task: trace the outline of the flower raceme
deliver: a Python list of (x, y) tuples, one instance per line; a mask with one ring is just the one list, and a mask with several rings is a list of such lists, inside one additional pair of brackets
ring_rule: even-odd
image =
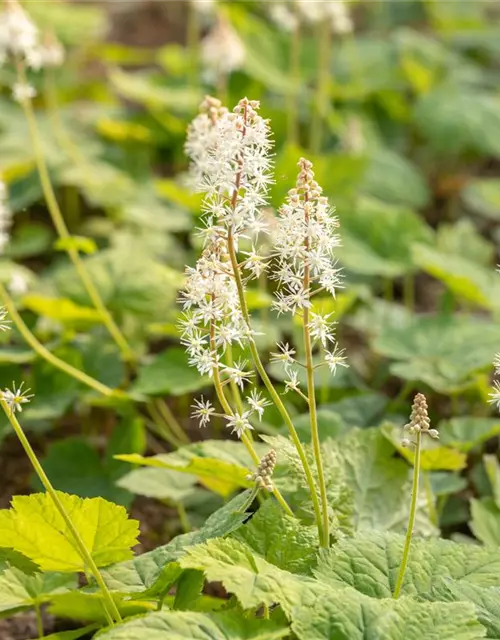
[[(181, 338), (192, 364), (203, 374), (220, 379), (222, 385), (231, 384), (246, 392), (246, 406), (241, 405), (236, 413), (224, 414), (226, 422), (239, 436), (251, 427), (249, 418), (253, 415), (260, 420), (268, 403), (261, 395), (245, 362), (227, 362), (233, 346), (246, 351), (255, 336), (246, 310), (242, 309), (237, 280), (243, 288), (267, 270), (269, 278), (276, 281), (274, 308), (278, 313), (288, 312), (300, 316), (305, 308), (310, 309), (312, 296), (323, 291), (333, 296), (340, 283), (334, 252), (339, 243), (338, 222), (314, 177), (311, 162), (300, 159), (297, 183), (271, 225), (266, 210), (269, 188), (272, 182), (271, 135), (269, 123), (259, 115), (259, 102), (242, 99), (231, 113), (212, 97), (206, 97), (200, 108), (200, 113), (189, 127), (186, 149), (191, 161), (191, 175), (197, 190), (206, 193), (203, 205), (204, 227), (200, 233), (205, 247), (195, 267), (188, 267), (186, 284), (180, 298), (184, 311)], [(320, 363), (328, 366), (334, 374), (338, 366), (347, 366), (343, 354), (336, 345), (331, 315), (310, 312), (308, 324), (313, 343), (323, 349), (324, 355)], [(286, 390), (300, 391), (294, 349), (287, 344), (279, 344), (277, 353), (270, 354), (272, 361), (281, 362), (290, 378), (286, 383)], [(193, 414), (204, 427), (215, 413), (197, 401)], [(272, 249), (262, 252), (263, 233), (267, 236)], [(231, 247), (241, 256), (235, 267), (230, 255)]]
[[(300, 171), (295, 188), (289, 191), (287, 201), (280, 209), (277, 228), (273, 242), (274, 247), (273, 254), (276, 260), (276, 265), (269, 277), (278, 281), (279, 287), (274, 307), (279, 313), (290, 312), (295, 313), (305, 307), (311, 307), (312, 290), (315, 285), (333, 295), (340, 284), (339, 272), (333, 253), (340, 243), (337, 233), (338, 223), (326, 198), (321, 196), (321, 189), (315, 180), (311, 162), (301, 158), (299, 162)], [(311, 331), (315, 332), (323, 344), (331, 338), (327, 320), (316, 315), (312, 320)]]
[[(4, 9), (0, 11), (0, 67), (10, 56), (20, 68), (27, 67), (38, 72), (41, 68), (60, 66), (64, 60), (64, 48), (52, 33), (41, 34), (38, 28), (17, 0), (4, 0)], [(26, 81), (23, 70), (22, 75), (13, 85), (12, 89), (14, 99), (21, 103), (28, 101), (36, 96), (36, 89)]]

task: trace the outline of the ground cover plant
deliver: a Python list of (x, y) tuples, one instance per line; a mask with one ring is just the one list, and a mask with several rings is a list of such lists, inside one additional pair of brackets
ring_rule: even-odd
[(499, 207), (498, 9), (489, 2), (192, 2), (118, 3), (108, 6), (7, 0), (0, 12), (0, 317), (0, 618), (0, 634), (7, 639), (307, 639), (500, 638), (500, 465), (498, 459), (500, 385), (497, 254)]

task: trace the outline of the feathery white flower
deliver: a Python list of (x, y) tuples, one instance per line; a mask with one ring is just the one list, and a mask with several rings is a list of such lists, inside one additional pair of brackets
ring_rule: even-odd
[(296, 0), (296, 5), (299, 12), (306, 22), (313, 24), (327, 21), (330, 25), (333, 33), (342, 34), (353, 32), (353, 23), (348, 9), (346, 3), (342, 0)]
[(288, 379), (284, 380), (285, 388), (285, 393), (291, 390), (300, 391), (299, 387), (300, 383), (298, 379), (298, 374), (296, 370), (288, 370)]
[(37, 71), (43, 68), (52, 68), (61, 66), (65, 58), (65, 51), (63, 46), (53, 33), (47, 32), (44, 36), (43, 42), (32, 48), (26, 51), (25, 58), (26, 64), (32, 69)]
[(271, 403), (263, 397), (261, 393), (254, 388), (251, 392), (249, 396), (246, 396), (246, 399), (251, 408), (252, 411), (258, 413), (259, 420), (263, 420), (262, 419), (266, 405), (270, 407)]
[(27, 292), (29, 287), (27, 279), (20, 273), (14, 273), (11, 278), (8, 284), (8, 288), (11, 293), (19, 296), (23, 295)]
[(284, 365), (285, 369), (289, 366), (293, 365), (295, 362), (294, 355), (297, 353), (294, 349), (290, 347), (288, 343), (278, 343), (277, 346), (279, 350), (278, 352), (271, 352), (271, 363), (280, 363)]
[(22, 104), (23, 103), (34, 98), (36, 96), (36, 92), (35, 88), (31, 85), (25, 82), (16, 82), (12, 88), (12, 95), (14, 100)]
[(207, 75), (209, 79), (213, 81), (222, 76), (226, 76), (239, 69), (243, 66), (246, 56), (244, 44), (236, 32), (227, 20), (220, 17), (215, 25), (205, 38), (201, 41), (201, 59)]
[(203, 395), (199, 400), (195, 399), (192, 408), (194, 409), (191, 415), (191, 417), (199, 421), (199, 428), (204, 427), (208, 425), (212, 417), (215, 412), (215, 409), (209, 400), (204, 400)]
[(10, 325), (11, 321), (7, 319), (8, 314), (7, 310), (3, 307), (0, 307), (0, 331), (6, 331), (11, 329)]
[(5, 4), (5, 8), (0, 14), (0, 52), (5, 56), (9, 53), (24, 60), (39, 44), (39, 33), (37, 28), (21, 5), (15, 0), (8, 0)]
[(332, 0), (324, 3), (326, 15), (330, 20), (332, 32), (338, 34), (344, 34), (353, 32), (354, 26), (349, 11), (345, 2), (341, 0)]
[(237, 363), (236, 361), (232, 367), (224, 365), (222, 367), (223, 372), (227, 375), (228, 379), (243, 389), (244, 384), (248, 382), (250, 378), (254, 375), (254, 371), (245, 371), (245, 369), (248, 365), (248, 361), (238, 361)]
[(227, 427), (232, 429), (232, 433), (236, 433), (240, 439), (244, 433), (249, 430), (254, 430), (248, 419), (250, 414), (249, 410), (244, 412), (242, 413), (237, 412), (230, 416), (225, 416), (227, 423)]
[(208, 16), (215, 12), (216, 4), (215, 0), (190, 0), (191, 5), (200, 15)]
[(253, 278), (259, 278), (266, 269), (267, 265), (267, 261), (265, 257), (259, 254), (258, 250), (253, 245), (251, 251), (247, 252), (242, 252), (243, 255), (247, 256), (244, 262), (244, 268), (250, 272)]
[(498, 410), (500, 410), (500, 382), (499, 382), (495, 380), (493, 383), (493, 388), (491, 393), (489, 393), (490, 399), (487, 401), (491, 404), (495, 404), (496, 405)]
[(207, 375), (212, 378), (214, 368), (218, 366), (218, 357), (217, 353), (206, 349), (204, 349), (192, 354), (188, 360), (188, 365), (196, 367), (201, 375)]
[(331, 372), (335, 374), (338, 366), (348, 368), (349, 366), (346, 361), (348, 359), (344, 355), (345, 349), (339, 350), (336, 344), (333, 351), (326, 351), (325, 356), (325, 361), (329, 368)]
[(493, 363), (495, 369), (495, 373), (496, 375), (500, 375), (500, 353), (497, 353), (494, 358)]
[(190, 124), (188, 127), (187, 137), (185, 145), (185, 152), (191, 161), (190, 168), (190, 172), (195, 185), (199, 184), (203, 177), (210, 169), (210, 155), (218, 143), (219, 138), (217, 127), (217, 121), (227, 110), (218, 99), (206, 95), (200, 106), (200, 112)]
[(326, 315), (318, 314), (311, 312), (309, 325), (310, 335), (314, 341), (319, 341), (325, 348), (328, 342), (334, 342), (334, 338), (333, 323), (329, 320), (332, 315), (331, 313)]
[(30, 389), (23, 390), (24, 382), (22, 382), (20, 386), (16, 388), (14, 381), (12, 390), (6, 389), (0, 392), (2, 398), (6, 403), (11, 413), (16, 411), (22, 412), (22, 404), (29, 402), (34, 395), (35, 394), (29, 394)]
[(269, 10), (270, 16), (274, 23), (285, 32), (292, 32), (297, 28), (298, 22), (298, 18), (287, 4), (283, 2), (271, 2)]
[(305, 21), (313, 24), (319, 22), (325, 18), (324, 5), (331, 0), (296, 0), (296, 5), (300, 14)]

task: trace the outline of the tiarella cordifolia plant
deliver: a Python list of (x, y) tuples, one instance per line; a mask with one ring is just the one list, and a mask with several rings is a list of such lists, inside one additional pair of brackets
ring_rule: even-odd
[[(191, 362), (201, 373), (213, 376), (219, 400), (225, 409), (229, 406), (224, 394), (224, 385), (231, 384), (235, 392), (236, 408), (223, 414), (228, 426), (240, 437), (252, 428), (250, 417), (255, 413), (260, 420), (267, 403), (259, 392), (253, 371), (246, 361), (232, 362), (232, 347), (237, 346), (250, 352), (257, 371), (287, 425), (302, 462), (307, 479), (322, 543), (327, 546), (329, 537), (329, 512), (319, 440), (313, 370), (324, 363), (334, 373), (338, 366), (347, 366), (343, 352), (336, 345), (331, 317), (312, 312), (312, 297), (323, 290), (333, 296), (340, 282), (334, 254), (339, 241), (336, 231), (338, 223), (314, 178), (311, 162), (300, 159), (296, 188), (290, 191), (273, 230), (270, 256), (259, 252), (259, 236), (269, 232), (263, 212), (272, 178), (271, 145), (269, 123), (259, 115), (259, 103), (244, 98), (231, 113), (208, 97), (201, 106), (201, 112), (189, 129), (186, 150), (192, 160), (192, 173), (199, 189), (207, 194), (204, 202), (205, 226), (201, 232), (205, 247), (196, 267), (187, 269), (187, 283), (181, 298), (186, 315), (183, 324), (182, 341), (186, 346)], [(280, 344), (276, 353), (271, 354), (272, 361), (282, 361), (289, 376), (285, 387), (299, 392), (308, 401), (319, 494), (307, 459), (290, 417), (260, 360), (245, 296), (246, 285), (264, 272), (277, 283), (273, 308), (278, 312), (300, 316), (304, 329), (305, 364), (294, 359), (295, 351), (286, 344)], [(204, 426), (215, 412), (208, 401), (199, 400), (193, 413)], [(307, 371), (307, 396), (299, 387), (297, 368), (301, 364)], [(313, 352), (318, 346), (323, 354), (320, 362), (313, 363)], [(250, 243), (247, 251), (240, 250), (242, 258), (236, 257), (243, 242)], [(245, 407), (238, 392), (248, 390)]]
[(403, 438), (402, 443), (404, 447), (408, 447), (413, 446), (415, 450), (413, 465), (414, 469), (411, 499), (408, 523), (406, 536), (401, 563), (393, 595), (394, 598), (398, 598), (401, 592), (405, 575), (415, 523), (419, 485), (421, 459), (422, 443), (423, 438), (427, 436), (433, 439), (438, 439), (439, 435), (438, 430), (430, 428), (430, 422), (426, 398), (422, 393), (418, 393), (414, 399), (409, 423), (404, 427), (410, 435), (415, 437), (414, 441), (407, 438)]

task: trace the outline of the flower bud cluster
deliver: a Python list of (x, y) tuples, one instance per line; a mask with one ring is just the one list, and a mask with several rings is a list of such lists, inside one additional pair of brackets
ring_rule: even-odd
[[(409, 423), (404, 427), (410, 435), (415, 435), (419, 433), (422, 435), (426, 435), (434, 439), (438, 439), (439, 435), (438, 430), (430, 428), (430, 420), (428, 414), (428, 410), (426, 398), (423, 394), (418, 393), (414, 399)], [(409, 446), (414, 443), (409, 438), (404, 438), (402, 442), (403, 446)]]
[(263, 456), (255, 473), (248, 475), (247, 479), (255, 481), (259, 487), (268, 491), (272, 492), (273, 488), (272, 477), (277, 459), (277, 455), (275, 450), (271, 450)]

